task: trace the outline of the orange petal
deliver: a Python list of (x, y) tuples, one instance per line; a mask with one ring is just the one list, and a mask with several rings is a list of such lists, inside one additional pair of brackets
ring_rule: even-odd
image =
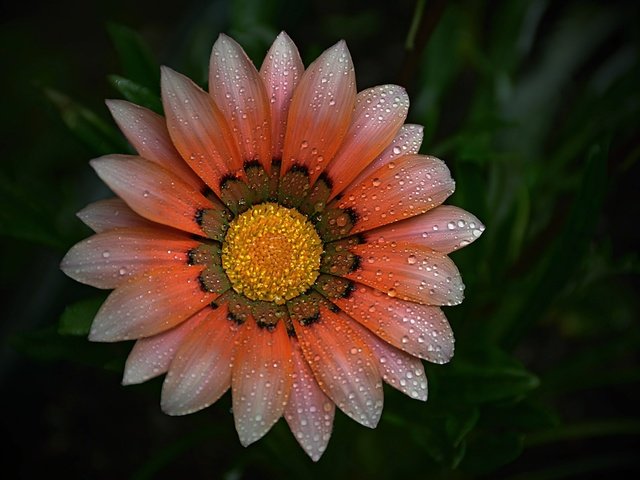
[(70, 277), (80, 282), (100, 288), (114, 288), (124, 283), (132, 277), (158, 267), (186, 263), (188, 251), (200, 244), (187, 236), (161, 227), (155, 228), (124, 228), (97, 234), (80, 242), (71, 248), (61, 262), (61, 269)]
[(434, 157), (418, 155), (407, 155), (378, 169), (360, 183), (349, 187), (337, 204), (341, 208), (352, 208), (357, 215), (357, 221), (351, 233), (357, 233), (423, 213), (441, 204), (447, 197), (453, 193), (455, 184), (445, 163)]
[(200, 193), (171, 173), (156, 164), (138, 157), (121, 155), (108, 155), (91, 161), (92, 166), (100, 178), (137, 213), (150, 220), (177, 228), (194, 234), (203, 235), (202, 230), (196, 221), (197, 212), (202, 209), (214, 208), (214, 204)]
[(198, 411), (209, 406), (219, 399), (230, 388), (233, 357), (234, 340), (238, 332), (239, 326), (227, 318), (228, 310), (226, 305), (213, 310), (207, 309), (208, 313), (206, 318), (188, 334), (179, 347), (171, 363), (162, 388), (161, 407), (164, 412), (170, 415), (184, 415)]
[(264, 59), (260, 72), (266, 88), (267, 96), (270, 100), (272, 149), (271, 154), (274, 159), (282, 158), (283, 149), (289, 109), (294, 92), (304, 71), (304, 67), (297, 48), (285, 32), (281, 32), (272, 45)]
[(400, 129), (395, 137), (385, 150), (362, 171), (352, 183), (356, 184), (361, 182), (376, 170), (403, 155), (418, 154), (423, 140), (424, 127), (412, 124), (405, 124)]
[(446, 205), (442, 205), (423, 214), (401, 221), (389, 224), (379, 228), (366, 232), (365, 236), (368, 242), (396, 242), (400, 241), (422, 245), (443, 253), (450, 253), (469, 244), (479, 238), (486, 227), (472, 214), (458, 207)]
[(88, 205), (77, 213), (80, 220), (97, 233), (99, 233), (116, 228), (127, 227), (158, 227), (159, 225), (144, 218), (136, 213), (120, 198), (115, 197), (108, 199), (100, 200)]
[(359, 269), (344, 276), (402, 299), (429, 305), (455, 305), (462, 302), (463, 298), (464, 285), (457, 267), (446, 255), (419, 245), (401, 242), (386, 243), (367, 243), (351, 247), (351, 252), (361, 257)]
[(419, 358), (408, 354), (384, 341), (363, 327), (358, 330), (372, 351), (378, 362), (378, 366), (384, 381), (398, 390), (413, 398), (425, 401), (427, 400), (428, 388), (427, 380), (423, 365)]
[(205, 184), (184, 161), (175, 148), (169, 135), (164, 117), (150, 110), (123, 100), (107, 100), (106, 103), (114, 119), (126, 137), (142, 158), (158, 164), (170, 171), (197, 190), (201, 190)]
[(313, 461), (318, 461), (324, 452), (331, 436), (335, 410), (335, 405), (324, 393), (318, 385), (312, 371), (304, 357), (297, 340), (292, 339), (293, 375), (293, 382), (290, 397), (284, 411), (285, 418), (297, 441)]
[(392, 141), (405, 120), (409, 106), (409, 98), (404, 88), (396, 85), (383, 85), (367, 89), (359, 93), (356, 98), (355, 108), (349, 129), (338, 151), (326, 170), (327, 174), (333, 185), (331, 198), (338, 194), (356, 178)]
[(89, 337), (90, 341), (111, 342), (134, 339), (154, 335), (171, 328), (180, 323), (204, 308), (218, 296), (202, 290), (198, 275), (203, 271), (203, 266), (191, 266), (183, 265), (152, 270), (119, 287), (111, 293), (98, 312), (93, 322)]
[(401, 300), (391, 297), (384, 293), (358, 283), (355, 288), (347, 298), (340, 298), (331, 300), (348, 314), (382, 339), (412, 355), (422, 358), (434, 363), (447, 363), (453, 355), (454, 349), (454, 337), (450, 326), (445, 316), (440, 308)]
[(253, 318), (249, 318), (243, 325), (243, 334), (236, 346), (232, 378), (232, 396), (235, 425), (242, 445), (246, 446), (263, 437), (282, 415), (291, 391), (292, 371), (291, 345), (283, 322), (278, 322), (272, 331), (265, 328), (259, 328)]
[(352, 321), (343, 314), (337, 314), (325, 308), (321, 308), (319, 320), (305, 327), (294, 321), (294, 326), (304, 355), (320, 387), (334, 402), (341, 410), (356, 421), (367, 427), (374, 428), (378, 422), (383, 408), (383, 393), (381, 379), (373, 354), (360, 334), (350, 326)]
[(126, 361), (122, 383), (124, 385), (139, 384), (164, 373), (167, 371), (176, 351), (187, 335), (203, 321), (211, 313), (211, 309), (205, 308), (190, 318), (171, 329), (150, 337), (137, 340)]
[(200, 88), (188, 78), (166, 67), (161, 68), (161, 80), (162, 98), (169, 132), (175, 146), (189, 166), (195, 171), (216, 194), (220, 195), (220, 183), (224, 176), (240, 172), (243, 166), (243, 161), (231, 131), (224, 117), (211, 96)]
[(243, 161), (259, 160), (268, 173), (271, 169), (271, 137), (270, 110), (266, 90), (257, 70), (240, 45), (228, 36), (221, 34), (213, 46), (210, 59), (209, 82), (210, 93), (229, 125)]
[(285, 174), (294, 163), (305, 166), (309, 171), (312, 184), (337, 151), (348, 129), (356, 97), (355, 75), (351, 58), (344, 41), (340, 41), (317, 58), (304, 73), (294, 93), (289, 112), (282, 161), (281, 175)]

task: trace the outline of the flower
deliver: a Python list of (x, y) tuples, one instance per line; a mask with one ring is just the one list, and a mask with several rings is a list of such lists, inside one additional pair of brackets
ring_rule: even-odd
[(335, 406), (364, 426), (375, 428), (383, 407), (382, 380), (417, 400), (427, 400), (427, 381), (421, 359), (444, 364), (453, 355), (454, 337), (440, 306), (461, 303), (464, 287), (458, 270), (447, 254), (475, 240), (484, 228), (476, 217), (457, 207), (440, 205), (454, 191), (454, 183), (443, 161), (417, 153), (422, 140), (422, 127), (404, 124), (410, 102), (403, 88), (393, 85), (376, 86), (357, 93), (353, 65), (343, 40), (326, 51), (305, 70), (293, 41), (283, 32), (273, 43), (259, 72), (236, 42), (222, 34), (213, 46), (208, 93), (172, 69), (162, 68), (161, 91), (166, 118), (122, 100), (107, 101), (113, 117), (139, 156), (109, 155), (91, 161), (92, 168), (119, 197), (93, 203), (77, 214), (96, 234), (72, 247), (60, 266), (69, 277), (99, 288), (114, 289), (94, 318), (89, 337), (92, 341), (111, 342), (137, 339), (126, 363), (123, 384), (139, 383), (165, 373), (160, 406), (169, 415), (184, 415), (210, 406), (231, 387), (235, 425), (243, 446), (260, 439), (283, 415), (299, 443), (313, 460), (319, 460), (331, 435)]

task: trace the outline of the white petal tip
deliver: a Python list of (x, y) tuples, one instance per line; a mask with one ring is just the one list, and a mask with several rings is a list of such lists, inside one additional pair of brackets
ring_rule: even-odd
[(125, 374), (126, 375), (122, 377), (121, 384), (123, 386), (128, 386), (141, 383), (145, 382), (142, 380), (129, 377)]

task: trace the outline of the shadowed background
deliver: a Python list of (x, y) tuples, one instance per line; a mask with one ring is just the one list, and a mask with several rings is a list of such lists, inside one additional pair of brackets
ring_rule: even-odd
[[(640, 34), (637, 26), (640, 10), (634, 1), (369, 1), (365, 2), (269, 0), (195, 1), (163, 6), (155, 2), (100, 1), (79, 3), (64, 1), (6, 5), (0, 32), (3, 152), (0, 175), (1, 284), (3, 292), (0, 355), (2, 465), (12, 478), (33, 478), (52, 473), (69, 478), (364, 478), (497, 478), (530, 479), (586, 478), (637, 473), (640, 331), (638, 327), (638, 175), (640, 103)], [(130, 344), (89, 344), (84, 335), (103, 294), (66, 278), (57, 267), (67, 248), (90, 233), (73, 214), (88, 203), (110, 194), (87, 164), (92, 157), (130, 149), (108, 115), (103, 98), (129, 98), (158, 109), (159, 64), (166, 64), (205, 85), (210, 47), (221, 31), (237, 39), (258, 66), (278, 31), (286, 30), (298, 46), (306, 65), (340, 38), (346, 39), (355, 64), (359, 90), (382, 83), (398, 83), (408, 89), (412, 103), (407, 121), (426, 125), (422, 151), (445, 159), (458, 185), (449, 202), (471, 211), (488, 229), (474, 245), (453, 255), (467, 287), (463, 305), (445, 309), (456, 335), (456, 356), (448, 366), (426, 365), (431, 399), (418, 403), (385, 386), (385, 409), (377, 430), (367, 430), (338, 413), (328, 451), (316, 465), (308, 459), (281, 420), (265, 438), (245, 450), (236, 439), (228, 393), (212, 407), (187, 417), (166, 417), (159, 408), (160, 379), (127, 388), (118, 385)]]

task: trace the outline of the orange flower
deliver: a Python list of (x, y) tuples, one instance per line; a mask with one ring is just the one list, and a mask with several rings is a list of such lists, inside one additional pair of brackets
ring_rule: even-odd
[(77, 215), (97, 233), (71, 248), (61, 264), (66, 275), (97, 288), (114, 289), (94, 319), (89, 339), (104, 342), (138, 339), (125, 365), (123, 384), (135, 384), (165, 373), (161, 406), (170, 415), (184, 415), (209, 406), (231, 387), (235, 424), (243, 446), (261, 438), (282, 415), (300, 444), (313, 460), (319, 460), (331, 435), (335, 406), (364, 426), (376, 427), (383, 407), (382, 380), (417, 400), (427, 400), (427, 381), (421, 360), (445, 363), (453, 356), (453, 334), (440, 306), (461, 303), (464, 288), (459, 272), (447, 254), (475, 240), (485, 228), (474, 216), (453, 206), (438, 206), (454, 191), (454, 183), (443, 161), (417, 153), (422, 140), (422, 127), (404, 124), (410, 102), (403, 88), (391, 84), (356, 92), (354, 68), (346, 44), (341, 41), (326, 51), (305, 71), (296, 47), (284, 32), (276, 38), (259, 72), (236, 42), (222, 34), (214, 45), (210, 63), (209, 94), (172, 69), (162, 68), (162, 97), (166, 118), (122, 100), (107, 101), (111, 114), (140, 156), (109, 155), (90, 162), (102, 180), (120, 197), (91, 204)]

